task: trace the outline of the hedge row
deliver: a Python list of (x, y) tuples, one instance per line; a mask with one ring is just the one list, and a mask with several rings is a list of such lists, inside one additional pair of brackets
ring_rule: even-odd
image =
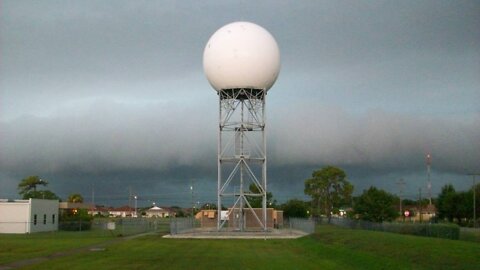
[(59, 222), (59, 230), (70, 231), (81, 231), (90, 230), (92, 226), (92, 222), (87, 220), (79, 220), (75, 221), (63, 221)]

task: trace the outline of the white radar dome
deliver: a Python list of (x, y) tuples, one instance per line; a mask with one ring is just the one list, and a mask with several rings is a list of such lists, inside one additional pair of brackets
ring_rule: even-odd
[(215, 90), (238, 88), (270, 89), (276, 80), (280, 70), (280, 55), (278, 46), (273, 36), (265, 29), (253, 23), (247, 22), (236, 22), (225, 25), (214, 33), (209, 40), (205, 48), (203, 58), (203, 63), (204, 71), (208, 80)]

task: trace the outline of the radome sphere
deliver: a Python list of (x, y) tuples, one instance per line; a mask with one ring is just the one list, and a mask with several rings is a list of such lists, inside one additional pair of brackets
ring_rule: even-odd
[(241, 88), (270, 89), (276, 80), (280, 70), (280, 54), (278, 46), (273, 36), (266, 30), (262, 27), (250, 22), (236, 22), (225, 25), (215, 32), (208, 41), (203, 54), (203, 63), (204, 71), (208, 80), (214, 89), (218, 91), (222, 89)]

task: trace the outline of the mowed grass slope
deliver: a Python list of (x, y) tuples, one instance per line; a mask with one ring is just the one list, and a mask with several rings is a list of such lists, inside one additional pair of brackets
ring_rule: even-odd
[(98, 234), (97, 232), (89, 231), (85, 232), (52, 232), (28, 234), (0, 234), (0, 265), (20, 260), (51, 255), (56, 253), (89, 246), (98, 243), (104, 242), (115, 238), (106, 234)]
[(146, 236), (130, 240), (117, 242), (108, 246), (105, 251), (87, 251), (68, 256), (56, 258), (30, 266), (24, 269), (171, 269), (336, 269), (479, 269), (480, 261), (480, 244), (469, 242), (409, 236), (387, 233), (345, 229), (329, 226), (319, 226), (316, 234), (293, 240), (225, 240), (185, 239), (165, 239), (158, 235)]

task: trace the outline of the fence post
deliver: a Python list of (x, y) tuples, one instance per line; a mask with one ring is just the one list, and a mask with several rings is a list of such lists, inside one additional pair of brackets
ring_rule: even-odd
[(290, 217), (289, 222), (290, 234), (292, 234), (292, 220)]
[(177, 234), (177, 219), (178, 218), (174, 217), (174, 234)]

